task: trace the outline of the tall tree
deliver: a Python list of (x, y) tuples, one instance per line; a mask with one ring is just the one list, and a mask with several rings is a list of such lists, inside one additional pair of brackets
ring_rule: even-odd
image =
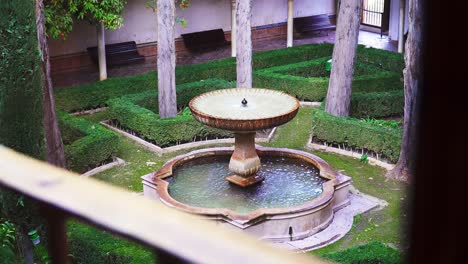
[(252, 50), (251, 27), (252, 4), (252, 0), (236, 0), (236, 41), (237, 55), (236, 59), (237, 65), (237, 87), (242, 88), (252, 88)]
[(76, 19), (88, 21), (91, 24), (96, 26), (99, 64), (100, 80), (107, 80), (107, 70), (105, 52), (105, 29), (109, 29), (114, 30), (120, 28), (123, 24), (122, 13), (127, 0), (83, 0), (79, 1), (73, 0), (45, 0), (45, 12), (47, 33), (54, 38), (60, 37), (65, 38), (68, 33), (72, 30), (73, 20)]
[(47, 161), (52, 164), (62, 168), (66, 167), (64, 148), (61, 137), (61, 135), (56, 116), (52, 81), (50, 73), (50, 65), (49, 52), (45, 29), (44, 5), (43, 0), (35, 0), (35, 9), (36, 21), (38, 44), (38, 48), (40, 52), (42, 82), (43, 104), (43, 120), (46, 142)]
[(156, 12), (158, 17), (158, 43), (157, 47), (158, 51), (157, 69), (158, 73), (158, 96), (159, 114), (161, 118), (166, 118), (175, 116), (177, 112), (176, 84), (175, 79), (176, 56), (175, 43), (175, 23), (177, 23), (184, 27), (187, 27), (187, 22), (184, 18), (175, 16), (175, 6), (176, 2), (179, 2), (179, 6), (183, 9), (190, 7), (190, 0), (148, 0), (145, 6)]
[(157, 49), (158, 92), (159, 110), (159, 114), (161, 118), (165, 118), (175, 116), (177, 113), (177, 104), (176, 91), (175, 72), (176, 63), (175, 44), (175, 0), (158, 0), (157, 3), (158, 25), (158, 34), (157, 38), (158, 42)]
[(400, 154), (399, 159), (394, 169), (388, 172), (386, 176), (390, 178), (407, 181), (411, 180), (412, 176), (414, 172), (416, 148), (417, 144), (417, 129), (419, 126), (418, 111), (420, 103), (419, 101), (420, 89), (422, 85), (422, 81), (424, 66), (421, 62), (423, 51), (420, 44), (423, 40), (424, 33), (423, 20), (423, 16), (424, 12), (421, 0), (409, 0), (409, 25), (408, 38), (405, 45), (404, 91), (405, 95), (404, 118), (403, 134)]
[(357, 47), (362, 5), (362, 1), (358, 0), (342, 0), (340, 4), (338, 18), (332, 61), (332, 66), (329, 85), (326, 102), (325, 111), (333, 115), (340, 116), (348, 116), (350, 107), (355, 58), (356, 51)]

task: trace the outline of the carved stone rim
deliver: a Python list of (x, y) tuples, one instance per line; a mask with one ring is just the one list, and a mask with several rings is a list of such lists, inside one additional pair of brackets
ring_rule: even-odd
[(207, 208), (191, 206), (180, 202), (174, 199), (169, 193), (168, 189), (169, 183), (164, 179), (173, 175), (173, 170), (184, 163), (196, 158), (220, 155), (230, 156), (233, 151), (232, 147), (213, 148), (194, 151), (183, 155), (178, 156), (170, 160), (158, 171), (152, 174), (151, 180), (157, 187), (157, 192), (162, 202), (171, 207), (174, 207), (185, 212), (215, 218), (224, 218), (235, 222), (240, 225), (254, 223), (270, 216), (291, 214), (319, 210), (332, 202), (333, 196), (336, 188), (341, 185), (350, 182), (350, 178), (332, 170), (328, 163), (316, 156), (306, 152), (288, 149), (276, 148), (271, 148), (256, 146), (259, 156), (280, 156), (284, 157), (297, 158), (310, 163), (319, 169), (321, 178), (329, 179), (323, 185), (323, 191), (319, 196), (312, 200), (301, 205), (285, 208), (266, 208), (258, 209), (247, 214), (241, 214), (226, 208)]
[[(296, 98), (284, 92), (269, 89), (257, 88), (232, 88), (228, 89), (217, 90), (201, 94), (194, 97), (189, 103), (189, 107), (195, 119), (204, 124), (210, 126), (222, 129), (234, 131), (253, 131), (270, 128), (281, 125), (289, 121), (295, 117), (300, 107), (300, 101)], [(238, 89), (265, 90), (275, 93), (282, 94), (296, 101), (295, 107), (288, 112), (280, 115), (272, 115), (272, 117), (251, 119), (244, 119), (222, 118), (201, 112), (194, 106), (194, 102), (200, 98), (210, 94), (217, 93), (228, 90), (235, 90)]]

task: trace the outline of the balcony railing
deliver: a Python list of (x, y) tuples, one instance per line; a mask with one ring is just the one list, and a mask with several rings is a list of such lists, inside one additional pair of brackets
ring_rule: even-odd
[(123, 190), (93, 179), (85, 179), (77, 175), (24, 156), (4, 147), (0, 146), (0, 186), (7, 188), (27, 196), (39, 202), (47, 222), (48, 229), (49, 253), (54, 263), (68, 263), (66, 228), (65, 222), (67, 218), (74, 217), (152, 248), (158, 253), (158, 263), (248, 263), (326, 263), (317, 258), (290, 252), (283, 249), (277, 248), (242, 233), (225, 229), (205, 220), (172, 209), (141, 197), (136, 197)]

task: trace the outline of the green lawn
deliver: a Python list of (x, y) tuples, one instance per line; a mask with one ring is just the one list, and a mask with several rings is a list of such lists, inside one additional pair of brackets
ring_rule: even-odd
[[(310, 253), (320, 255), (327, 254), (347, 249), (374, 241), (378, 241), (396, 248), (404, 248), (401, 228), (401, 224), (406, 222), (406, 214), (400, 219), (402, 203), (407, 200), (405, 184), (385, 179), (385, 170), (380, 168), (363, 163), (356, 159), (322, 152), (312, 152), (327, 161), (334, 169), (352, 177), (354, 186), (362, 192), (386, 200), (390, 204), (382, 210), (368, 212), (355, 218), (352, 230), (344, 237), (336, 243)], [(155, 154), (144, 149), (122, 136), (119, 147), (118, 156), (126, 161), (125, 165), (101, 173), (93, 177), (126, 189), (132, 192), (142, 192), (142, 186), (140, 177), (146, 174), (157, 170), (170, 158), (192, 150), (188, 150), (167, 154), (159, 157)], [(313, 108), (301, 108), (295, 119), (279, 128), (272, 142), (264, 145), (273, 147), (292, 148), (307, 151), (304, 147), (308, 140), (312, 123), (310, 118)], [(92, 231), (94, 235), (100, 238), (87, 241), (101, 250), (108, 250), (106, 245), (116, 243), (123, 243), (122, 245), (129, 245), (127, 241), (117, 240), (108, 234)], [(143, 263), (136, 260), (148, 260), (153, 258), (151, 254), (143, 254), (141, 247), (131, 245), (123, 255), (135, 255), (133, 263)], [(71, 232), (87, 233), (90, 228), (74, 223)], [(97, 121), (105, 119), (105, 112), (85, 117), (90, 120)], [(113, 252), (124, 250), (120, 245), (119, 250)]]

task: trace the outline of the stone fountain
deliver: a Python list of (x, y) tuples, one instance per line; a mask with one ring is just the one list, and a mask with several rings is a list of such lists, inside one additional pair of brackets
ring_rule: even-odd
[(233, 131), (235, 139), (234, 147), (211, 148), (194, 151), (171, 159), (157, 172), (143, 176), (144, 194), (169, 206), (216, 221), (229, 227), (242, 229), (263, 239), (280, 242), (306, 238), (322, 230), (330, 224), (336, 211), (349, 204), (348, 194), (351, 178), (336, 172), (323, 160), (316, 156), (306, 152), (288, 149), (268, 148), (255, 145), (255, 131), (279, 126), (293, 119), (297, 113), (300, 105), (297, 99), (285, 93), (267, 89), (244, 88), (218, 90), (200, 95), (190, 101), (189, 106), (195, 119), (206, 125), (222, 129)]
[(206, 125), (234, 132), (235, 142), (234, 151), (230, 159), (229, 170), (234, 174), (225, 178), (229, 181), (243, 187), (249, 186), (263, 180), (262, 176), (256, 174), (261, 166), (260, 160), (255, 147), (255, 136), (257, 130), (272, 128), (283, 124), (294, 118), (298, 111), (300, 104), (296, 98), (281, 92), (265, 89), (243, 88), (219, 90), (212, 92), (203, 94), (196, 97), (190, 101), (189, 106), (195, 119)]

